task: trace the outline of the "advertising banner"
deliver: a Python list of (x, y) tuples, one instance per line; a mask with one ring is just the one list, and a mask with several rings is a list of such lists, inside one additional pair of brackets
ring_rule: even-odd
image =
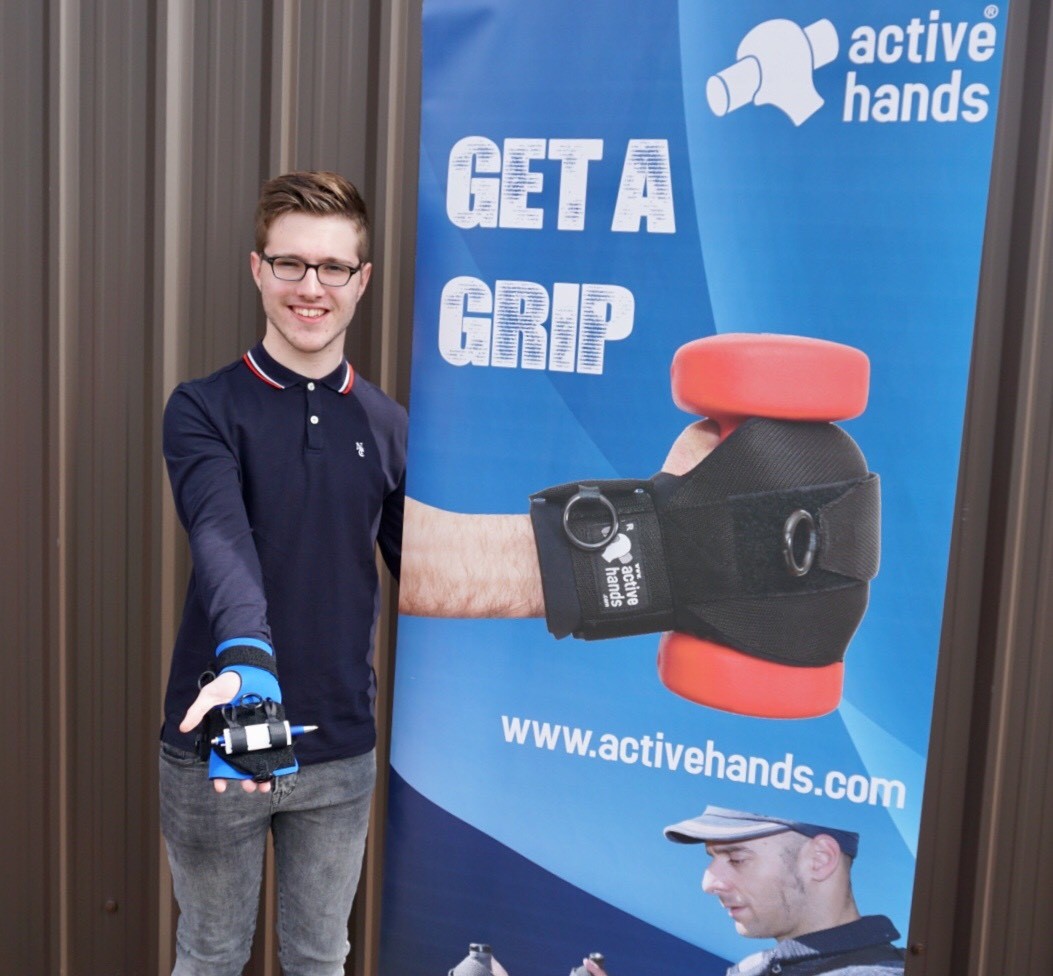
[[(565, 973), (597, 950), (614, 976), (668, 972), (708, 976), (802, 928), (764, 908), (770, 892), (721, 874), (720, 814), (667, 833), (712, 806), (757, 815), (767, 836), (834, 837), (860, 914), (886, 916), (905, 938), (910, 908), (1008, 4), (898, 0), (607, 1), (424, 0), (419, 209), (408, 494), (440, 514), (506, 515), (538, 537), (547, 619), (449, 601), (399, 616), (381, 963), (383, 976), (440, 976), (484, 942), (511, 976)], [(721, 443), (697, 468), (651, 480), (694, 413), (718, 418)], [(519, 549), (496, 542), (482, 573), (511, 599), (529, 568)], [(477, 552), (456, 532), (436, 564), (455, 587)], [(424, 530), (408, 515), (402, 596), (415, 591), (411, 554)]]

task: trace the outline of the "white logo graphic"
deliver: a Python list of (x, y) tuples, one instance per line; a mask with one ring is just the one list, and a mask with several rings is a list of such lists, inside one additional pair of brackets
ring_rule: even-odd
[(604, 560), (609, 563), (617, 560), (623, 564), (627, 564), (631, 562), (633, 558), (631, 552), (631, 541), (628, 536), (623, 533), (618, 533), (614, 540), (606, 547), (602, 555)]
[(813, 84), (813, 71), (833, 61), (838, 56), (839, 40), (832, 21), (823, 18), (804, 28), (789, 20), (775, 19), (763, 22), (748, 32), (738, 47), (736, 63), (711, 76), (706, 85), (707, 100), (714, 114), (721, 117), (751, 102), (757, 105), (772, 105), (784, 112), (798, 127), (825, 104)]
[(355, 447), (359, 457), (364, 459), (365, 455), (364, 446), (362, 442), (356, 442)]

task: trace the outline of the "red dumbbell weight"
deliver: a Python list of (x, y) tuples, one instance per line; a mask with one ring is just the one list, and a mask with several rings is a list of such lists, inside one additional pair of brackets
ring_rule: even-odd
[[(869, 360), (861, 350), (830, 341), (787, 335), (763, 334), (723, 334), (699, 339), (682, 346), (674, 356), (671, 373), (673, 399), (681, 409), (708, 417), (717, 423), (722, 441), (744, 420), (751, 417), (820, 422), (846, 420), (860, 415), (866, 407), (869, 385)], [(769, 718), (807, 718), (829, 713), (840, 704), (843, 681), (843, 663), (812, 667), (781, 664), (691, 636), (669, 632), (662, 636), (658, 654), (658, 672), (663, 684), (673, 692), (692, 701), (729, 712)]]

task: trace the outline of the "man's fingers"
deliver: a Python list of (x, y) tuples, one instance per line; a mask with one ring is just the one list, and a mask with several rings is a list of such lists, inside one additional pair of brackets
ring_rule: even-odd
[(719, 430), (714, 422), (706, 420), (693, 423), (683, 430), (674, 442), (662, 467), (662, 471), (676, 475), (683, 475), (689, 472), (711, 452), (719, 442)]
[[(259, 792), (262, 794), (270, 793), (272, 786), (272, 781), (269, 780), (262, 783), (257, 783), (252, 780), (242, 780), (241, 782), (243, 791), (248, 793)], [(212, 780), (214, 790), (218, 793), (225, 793), (228, 787), (228, 780), (220, 778)]]
[(231, 671), (220, 676), (203, 687), (195, 700), (188, 709), (179, 726), (181, 732), (188, 733), (198, 726), (206, 714), (214, 707), (225, 704), (233, 699), (240, 689), (241, 679), (237, 672)]
[[(189, 732), (198, 726), (207, 713), (214, 707), (228, 703), (238, 694), (241, 686), (241, 677), (235, 672), (227, 672), (204, 686), (195, 700), (188, 709), (179, 727), (182, 732)], [(268, 793), (271, 789), (271, 781), (257, 783), (250, 779), (241, 780), (242, 788), (247, 793), (255, 792)], [(228, 787), (228, 780), (220, 777), (212, 780), (214, 792), (225, 793)]]

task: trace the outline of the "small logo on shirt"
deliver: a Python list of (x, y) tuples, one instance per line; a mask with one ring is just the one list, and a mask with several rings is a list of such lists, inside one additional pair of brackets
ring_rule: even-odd
[(363, 442), (356, 442), (355, 444), (356, 452), (360, 458), (365, 458), (365, 453), (364, 446)]

